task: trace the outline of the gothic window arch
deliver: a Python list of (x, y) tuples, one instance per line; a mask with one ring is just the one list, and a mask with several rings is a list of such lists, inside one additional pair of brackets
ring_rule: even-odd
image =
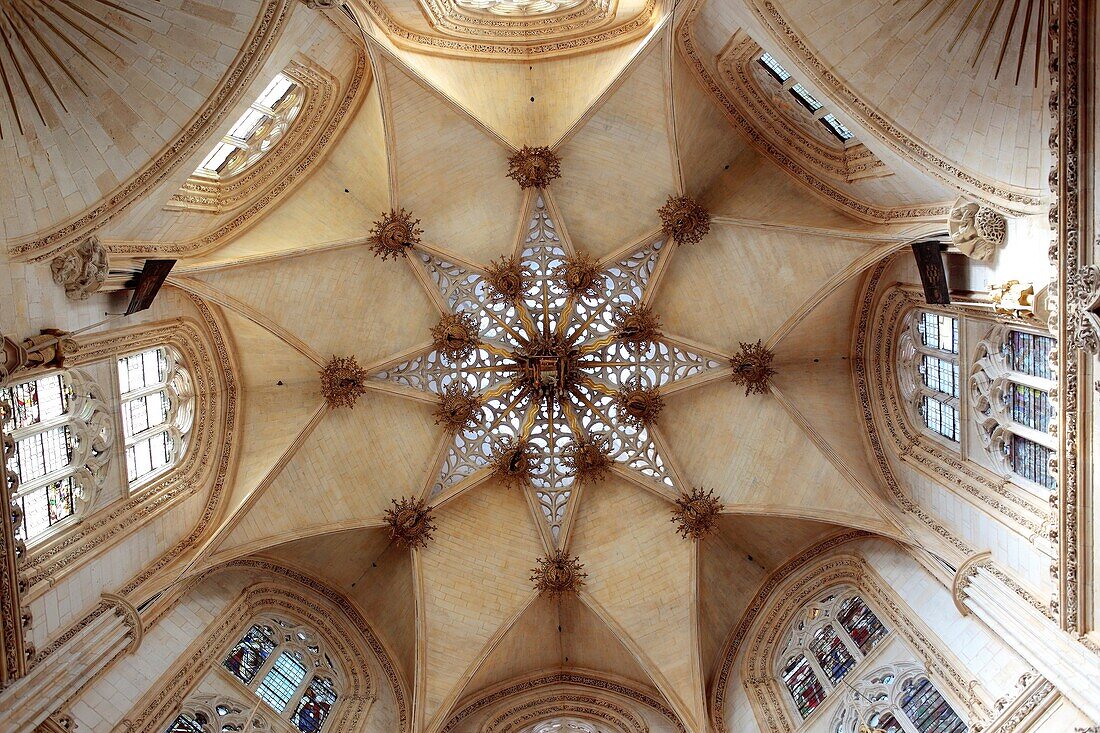
[(776, 659), (774, 675), (788, 694), (788, 700), (801, 719), (805, 719), (815, 711), (832, 691), (843, 684), (844, 679), (890, 632), (857, 592), (850, 588), (834, 588), (815, 597), (797, 613)]
[(870, 672), (852, 686), (844, 705), (838, 709), (829, 728), (831, 733), (859, 733), (866, 728), (887, 733), (967, 733), (968, 726), (933, 683), (924, 669), (914, 664), (904, 663), (880, 668)]
[(180, 713), (166, 729), (166, 733), (226, 733), (240, 731), (251, 733), (267, 733), (274, 730), (264, 711), (251, 704), (246, 704), (230, 696), (197, 695), (184, 704)]
[(83, 371), (72, 369), (21, 380), (0, 390), (0, 402), (4, 403), (4, 429), (13, 442), (11, 453), (6, 459), (9, 473), (16, 481), (12, 497), (18, 532), (27, 541), (42, 539), (63, 524), (74, 522), (91, 503), (105, 479), (114, 439), (112, 420), (100, 387)]
[(961, 437), (960, 412), (959, 318), (931, 310), (912, 310), (906, 316), (898, 346), (898, 378), (902, 397), (915, 424), (922, 425), (927, 433), (957, 448)]
[(1002, 325), (992, 327), (977, 345), (969, 379), (969, 396), (981, 441), (994, 465), (1002, 474), (1022, 481), (1016, 482), (1050, 491), (1056, 489), (1056, 481), (1049, 467), (1056, 450), (1056, 441), (1049, 431), (1054, 415), (1051, 394), (1057, 383), (1049, 360), (1056, 341), (1048, 335)]
[(160, 346), (121, 357), (118, 361), (118, 375), (128, 480), (131, 487), (145, 483), (177, 464), (185, 453), (194, 415), (194, 390), (190, 374), (181, 362), (183, 357), (170, 346)]
[(256, 620), (223, 659), (222, 666), (235, 680), (249, 689), (274, 713), (304, 733), (316, 733), (322, 730), (343, 690), (343, 674), (330, 654), (325, 643), (313, 629), (282, 616), (268, 615)]

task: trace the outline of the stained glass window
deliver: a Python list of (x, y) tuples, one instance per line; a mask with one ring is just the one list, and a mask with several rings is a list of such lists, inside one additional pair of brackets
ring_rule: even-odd
[(926, 677), (920, 677), (906, 682), (903, 688), (901, 706), (904, 713), (920, 733), (965, 733), (967, 727), (934, 686)]
[(1013, 435), (1010, 445), (1010, 458), (1013, 471), (1022, 477), (1034, 482), (1047, 489), (1052, 490), (1057, 489), (1056, 478), (1051, 474), (1049, 466), (1054, 453), (1051, 449), (1018, 435)]
[(145, 480), (173, 464), (182, 452), (180, 442), (189, 427), (190, 413), (180, 404), (189, 400), (189, 376), (163, 346), (120, 358), (118, 364), (123, 429), (126, 445), (127, 474), (131, 484)]
[(174, 720), (165, 733), (205, 733), (202, 725), (196, 718), (186, 714), (182, 714)]
[(314, 733), (319, 730), (337, 699), (337, 695), (331, 679), (314, 676), (312, 679), (291, 720), (303, 733)]
[(866, 654), (886, 635), (887, 629), (859, 596), (852, 596), (841, 604), (838, 611), (837, 619), (858, 647), (861, 653)]
[(873, 714), (868, 720), (868, 723), (871, 728), (876, 730), (880, 730), (884, 733), (903, 733), (904, 730), (891, 711)]
[(935, 432), (953, 441), (958, 441), (960, 427), (958, 410), (952, 405), (938, 399), (926, 395), (922, 397), (921, 412), (926, 426)]
[(818, 629), (809, 645), (819, 665), (834, 685), (838, 683), (855, 664), (855, 660), (845, 646), (832, 625), (827, 625)]
[(1049, 380), (1055, 379), (1050, 363), (1050, 354), (1055, 344), (1055, 340), (1051, 337), (1015, 330), (1010, 333), (1010, 338), (1006, 344), (1012, 370), (1023, 374)]
[(799, 655), (788, 660), (783, 672), (783, 681), (793, 698), (799, 711), (803, 718), (808, 716), (825, 700), (825, 691), (805, 656)]
[(274, 632), (268, 627), (253, 625), (248, 632), (234, 648), (224, 662), (224, 666), (240, 680), (246, 684), (252, 681), (258, 671), (264, 664), (268, 657), (277, 645), (274, 636)]
[(306, 674), (306, 668), (293, 652), (282, 652), (266, 675), (256, 691), (258, 696), (277, 711), (282, 712), (287, 706)]

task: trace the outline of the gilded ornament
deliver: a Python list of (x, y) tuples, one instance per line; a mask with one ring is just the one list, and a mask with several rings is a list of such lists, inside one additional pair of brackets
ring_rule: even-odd
[(408, 548), (426, 547), (436, 527), (432, 522), (432, 508), (422, 499), (403, 497), (399, 500), (395, 498), (391, 500), (393, 507), (385, 511), (384, 521), (390, 529), (391, 539)]
[(723, 506), (715, 495), (712, 489), (705, 492), (699, 488), (695, 488), (689, 493), (681, 493), (680, 497), (675, 500), (676, 505), (671, 521), (677, 525), (677, 530), (684, 538), (696, 540), (702, 539), (716, 528), (718, 518), (722, 510)]
[(359, 397), (366, 392), (365, 384), (368, 374), (366, 370), (359, 366), (354, 356), (338, 357), (334, 355), (326, 365), (320, 370), (321, 384), (321, 392), (330, 408), (334, 408), (344, 406), (352, 408)]
[(467, 385), (451, 383), (440, 396), (440, 403), (434, 413), (435, 423), (441, 425), (450, 433), (457, 433), (466, 428), (473, 428), (478, 425), (481, 414), (482, 400)]
[(581, 377), (580, 366), (576, 347), (562, 334), (555, 332), (540, 333), (531, 339), (512, 357), (520, 368), (517, 380), (526, 390), (544, 400), (555, 400), (574, 390)]
[(553, 270), (554, 277), (560, 280), (568, 292), (575, 297), (584, 297), (593, 298), (601, 294), (604, 289), (604, 280), (603, 273), (598, 261), (586, 253), (582, 252), (567, 258)]
[(471, 355), (480, 343), (480, 339), (477, 324), (473, 317), (465, 312), (456, 314), (445, 314), (437, 325), (431, 328), (433, 339), (433, 348), (451, 362), (461, 362)]
[(523, 268), (519, 258), (501, 256), (498, 260), (491, 262), (485, 269), (485, 280), (489, 287), (490, 301), (500, 303), (507, 303), (516, 301), (531, 284), (531, 278), (528, 272)]
[(658, 212), (662, 223), (662, 229), (665, 234), (672, 237), (677, 244), (697, 244), (709, 232), (711, 219), (709, 212), (692, 198), (685, 196), (674, 197), (670, 196), (665, 205), (660, 208)]
[(644, 304), (636, 303), (624, 307), (615, 312), (612, 319), (615, 338), (635, 349), (643, 349), (660, 338), (661, 334), (661, 320), (651, 307)]
[(585, 583), (587, 573), (583, 572), (584, 565), (580, 562), (578, 557), (571, 557), (562, 550), (558, 550), (553, 553), (537, 559), (537, 567), (532, 569), (531, 579), (540, 593), (546, 593), (556, 596), (568, 593), (576, 593)]
[(601, 435), (587, 435), (578, 440), (574, 439), (563, 451), (563, 463), (570, 473), (580, 481), (588, 483), (603, 480), (609, 472), (613, 463), (607, 438)]
[(495, 445), (492, 451), (490, 462), (494, 475), (510, 486), (520, 486), (529, 481), (533, 473), (534, 462), (530, 445), (525, 439), (516, 440), (509, 437)]
[(560, 176), (560, 157), (549, 148), (544, 146), (534, 147), (525, 146), (509, 158), (509, 169), (508, 176), (517, 181), (522, 189), (537, 188), (544, 188), (553, 180)]
[(418, 227), (420, 220), (413, 220), (410, 214), (403, 208), (382, 214), (382, 218), (374, 223), (371, 230), (370, 247), (376, 256), (380, 256), (384, 260), (391, 258), (405, 257), (408, 250), (420, 242), (423, 230)]
[(657, 388), (645, 388), (636, 377), (621, 388), (615, 397), (619, 418), (625, 423), (639, 430), (655, 422), (664, 407), (664, 401)]
[(769, 379), (777, 372), (770, 366), (775, 354), (762, 346), (762, 341), (758, 340), (755, 344), (740, 342), (741, 351), (730, 360), (730, 364), (733, 369), (732, 381), (736, 384), (745, 386), (745, 395), (752, 393), (765, 394), (769, 392)]

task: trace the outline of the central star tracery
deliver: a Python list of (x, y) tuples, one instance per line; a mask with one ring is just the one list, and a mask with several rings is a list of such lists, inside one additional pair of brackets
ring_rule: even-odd
[[(651, 329), (656, 322), (642, 302), (660, 257), (673, 242), (657, 235), (625, 255), (598, 262), (575, 252), (552, 219), (545, 191), (530, 196), (526, 230), (515, 255), (481, 268), (457, 263), (441, 252), (421, 244), (408, 254), (420, 263), (440, 294), (446, 309), (432, 348), (375, 373), (372, 378), (458, 402), (465, 398), (475, 408), (469, 421), (458, 421), (425, 498), (455, 493), (489, 474), (495, 452), (506, 446), (525, 446), (530, 467), (527, 482), (552, 544), (559, 546), (576, 504), (578, 451), (596, 445), (630, 477), (666, 492), (681, 489), (654, 443), (644, 401), (660, 400), (660, 391), (674, 382), (725, 366), (717, 355), (702, 355)], [(646, 339), (631, 330), (638, 314), (651, 319)], [(469, 343), (464, 346), (459, 321), (470, 325)]]

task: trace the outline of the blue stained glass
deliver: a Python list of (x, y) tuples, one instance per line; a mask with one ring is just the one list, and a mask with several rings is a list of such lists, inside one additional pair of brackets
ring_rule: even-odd
[(282, 652), (257, 689), (257, 695), (274, 709), (280, 712), (284, 710), (306, 674), (306, 668), (296, 657), (296, 653)]
[(224, 666), (239, 679), (246, 684), (252, 680), (277, 645), (273, 632), (258, 625), (253, 625), (248, 632), (230, 653), (224, 661)]
[(874, 647), (887, 633), (887, 629), (859, 596), (853, 596), (842, 603), (838, 610), (837, 619), (848, 633), (864, 655), (869, 653)]
[(838, 683), (856, 663), (854, 659), (831, 625), (826, 625), (817, 630), (809, 647), (823, 670), (833, 684)]
[(313, 677), (291, 721), (302, 733), (314, 733), (320, 729), (337, 700), (337, 696), (331, 679), (317, 677)]

